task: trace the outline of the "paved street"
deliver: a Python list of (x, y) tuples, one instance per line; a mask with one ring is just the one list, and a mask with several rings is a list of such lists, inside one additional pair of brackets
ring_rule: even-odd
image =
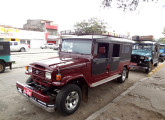
[(144, 78), (136, 83), (116, 98), (110, 103), (90, 116), (87, 120), (165, 120), (165, 102), (164, 104), (165, 96), (165, 77), (164, 72), (165, 74), (165, 68), (162, 63), (161, 67), (162, 66), (156, 74), (152, 75), (152, 77)]
[(136, 70), (132, 71), (130, 71), (129, 78), (124, 84), (120, 84), (116, 81), (112, 81), (108, 83), (95, 88), (89, 89), (89, 99), (88, 103), (84, 103), (82, 102), (78, 110), (73, 114), (69, 116), (63, 116), (57, 111), (54, 113), (49, 113), (43, 110), (27, 100), (17, 92), (15, 84), (17, 80), (18, 81), (24, 83), (28, 77), (29, 76), (25, 75), (25, 70), (24, 66), (27, 65), (32, 62), (41, 59), (45, 59), (51, 57), (57, 56), (57, 51), (50, 50), (46, 51), (47, 50), (43, 50), (40, 53), (37, 49), (38, 52), (28, 52), (24, 54), (22, 53), (12, 53), (12, 58), (14, 58), (16, 62), (17, 63), (13, 65), (14, 69), (12, 71), (8, 70), (7, 69), (5, 73), (1, 74), (0, 75), (0, 112), (1, 120), (24, 120), (22, 119), (31, 120), (45, 120), (47, 119), (52, 120), (56, 119), (61, 120), (67, 119), (68, 120), (83, 120), (85, 119), (93, 113), (106, 105), (111, 102), (118, 96), (123, 92), (133, 85), (136, 82), (141, 79), (148, 76), (144, 73)]

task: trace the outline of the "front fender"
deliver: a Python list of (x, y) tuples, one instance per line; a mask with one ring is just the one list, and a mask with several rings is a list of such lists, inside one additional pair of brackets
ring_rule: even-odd
[(85, 80), (84, 81), (88, 84), (89, 87), (89, 84), (83, 74), (79, 73), (75, 73), (73, 74), (64, 76), (60, 82), (53, 82), (53, 85), (58, 86), (62, 86), (73, 80), (81, 78)]

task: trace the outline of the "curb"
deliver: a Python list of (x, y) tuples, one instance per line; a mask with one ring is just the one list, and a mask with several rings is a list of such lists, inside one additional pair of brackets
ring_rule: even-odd
[(159, 69), (163, 67), (164, 63), (159, 64), (155, 69), (153, 69), (149, 74), (148, 72), (147, 77), (152, 77), (150, 76), (159, 70)]
[(148, 77), (141, 79), (135, 83), (134, 82), (133, 86), (129, 87), (127, 90), (122, 93), (117, 97), (110, 103), (105, 106), (97, 111), (95, 112), (87, 118), (84, 120), (94, 120), (104, 112), (108, 110), (110, 107), (111, 109), (111, 106), (118, 102), (121, 98), (125, 96), (137, 86), (139, 85), (139, 83), (149, 78), (146, 78)]

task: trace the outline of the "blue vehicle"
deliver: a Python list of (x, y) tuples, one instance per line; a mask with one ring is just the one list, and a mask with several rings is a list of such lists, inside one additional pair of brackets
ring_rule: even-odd
[(159, 60), (160, 62), (164, 62), (165, 58), (165, 44), (160, 44), (159, 53), (160, 51)]
[(152, 70), (153, 66), (157, 66), (159, 62), (159, 44), (155, 42), (151, 41), (146, 41), (138, 40), (140, 41), (135, 41), (133, 45), (131, 59), (131, 67), (139, 67), (145, 69), (145, 72), (148, 73)]
[(14, 63), (10, 61), (10, 43), (7, 41), (0, 41), (0, 73), (3, 73), (4, 72), (6, 67), (9, 66), (11, 71), (12, 68), (12, 63)]

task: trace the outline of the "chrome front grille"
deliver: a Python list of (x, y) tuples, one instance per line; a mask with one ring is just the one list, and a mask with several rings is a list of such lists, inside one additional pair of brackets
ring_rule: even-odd
[(45, 72), (34, 68), (32, 68), (32, 74), (35, 75), (39, 76), (43, 78), (45, 77)]

